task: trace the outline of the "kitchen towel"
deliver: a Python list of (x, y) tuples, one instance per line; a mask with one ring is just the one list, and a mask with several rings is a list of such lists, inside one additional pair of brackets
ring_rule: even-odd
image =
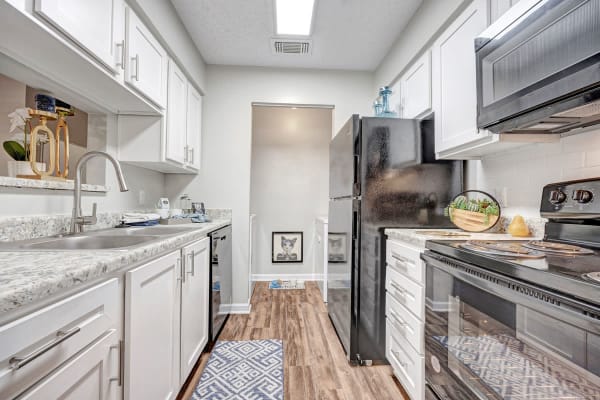
[(284, 379), (283, 370), (283, 346), (281, 340), (251, 340), (247, 341), (218, 341), (215, 346), (198, 384), (192, 396), (192, 400), (219, 400), (228, 399), (251, 400), (283, 400)]

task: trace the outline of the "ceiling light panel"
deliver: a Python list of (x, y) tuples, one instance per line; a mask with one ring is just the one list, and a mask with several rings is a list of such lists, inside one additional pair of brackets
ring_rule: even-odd
[(276, 33), (279, 35), (291, 35), (308, 36), (311, 32), (312, 19), (315, 0), (275, 0), (276, 22)]

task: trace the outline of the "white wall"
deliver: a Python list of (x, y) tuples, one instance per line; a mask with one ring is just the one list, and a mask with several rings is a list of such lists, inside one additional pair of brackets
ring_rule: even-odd
[(544, 143), (527, 145), (511, 151), (487, 157), (479, 161), (468, 161), (467, 168), (467, 188), (484, 190), (496, 195), (497, 199), (503, 204), (503, 189), (506, 194), (506, 203), (503, 212), (508, 217), (518, 214), (528, 217), (539, 217), (539, 211), (541, 191), (545, 184), (561, 181), (600, 177), (600, 129), (596, 128), (587, 132), (562, 138), (558, 143)]
[[(329, 162), (328, 146), (332, 133), (332, 110), (324, 108), (310, 108), (254, 107), (252, 117), (252, 152), (250, 212), (257, 215), (256, 220), (257, 228), (253, 250), (256, 255), (256, 267), (252, 274), (312, 274), (314, 269), (314, 242), (315, 218), (328, 214)], [(303, 231), (303, 263), (271, 263), (272, 233), (276, 231)]]
[[(83, 192), (82, 203), (84, 213), (90, 213), (93, 201), (98, 203), (98, 212), (121, 211), (151, 207), (158, 198), (165, 195), (164, 184), (164, 174), (131, 166), (122, 165), (124, 174), (129, 187), (129, 192), (121, 193), (118, 189), (118, 184), (112, 166), (103, 160), (96, 159), (89, 161), (101, 166), (105, 165), (106, 184), (109, 188), (108, 193), (91, 193)], [(12, 188), (4, 188), (0, 189), (0, 216), (34, 215), (47, 214), (70, 214), (72, 210), (72, 202), (73, 192), (64, 190), (51, 190)], [(106, 142), (106, 149), (111, 155), (116, 155), (117, 134), (116, 115), (100, 116), (90, 116), (91, 123), (95, 125), (96, 134), (101, 137), (99, 141)], [(139, 203), (139, 191), (145, 192), (145, 202)], [(89, 183), (104, 183), (93, 178), (88, 175)], [(95, 142), (87, 144), (94, 146)]]
[(188, 193), (195, 201), (205, 201), (207, 207), (231, 208), (233, 212), (234, 303), (246, 303), (248, 299), (248, 234), (249, 228), (252, 102), (323, 104), (334, 105), (334, 133), (354, 113), (366, 114), (371, 112), (370, 103), (372, 92), (372, 73), (330, 71), (207, 66), (207, 95), (204, 102), (203, 117), (202, 171), (196, 176), (169, 176), (166, 180), (167, 191), (172, 201), (181, 193)]
[(395, 42), (376, 70), (374, 77), (374, 89), (371, 98), (376, 97), (376, 89), (382, 86), (392, 84), (409, 64), (434, 42), (436, 37), (441, 33), (448, 22), (452, 21), (454, 17), (469, 0), (424, 0), (422, 4)]

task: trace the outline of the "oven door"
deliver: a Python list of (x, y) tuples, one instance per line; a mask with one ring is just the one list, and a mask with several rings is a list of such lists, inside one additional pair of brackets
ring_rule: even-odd
[[(547, 117), (595, 100), (598, 96), (597, 90), (600, 85), (600, 0), (522, 0), (475, 40), (476, 53), (478, 126), (499, 132), (525, 128)], [(552, 119), (556, 126), (546, 126), (545, 130), (573, 124), (574, 115), (566, 115), (561, 119), (559, 115)], [(543, 127), (531, 127), (528, 129), (544, 129)]]
[(426, 263), (426, 346), (425, 353), (427, 389), (442, 399), (454, 400), (487, 399), (600, 399), (600, 349), (599, 345), (600, 321), (592, 317), (600, 315), (600, 309), (485, 270), (432, 252), (427, 252), (422, 256)]

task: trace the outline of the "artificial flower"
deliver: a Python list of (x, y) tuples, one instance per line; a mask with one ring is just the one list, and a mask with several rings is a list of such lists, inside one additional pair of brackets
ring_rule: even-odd
[(27, 108), (18, 108), (13, 112), (8, 115), (11, 124), (9, 132), (13, 132), (17, 128), (24, 130), (25, 125), (26, 121), (30, 118), (29, 112)]

